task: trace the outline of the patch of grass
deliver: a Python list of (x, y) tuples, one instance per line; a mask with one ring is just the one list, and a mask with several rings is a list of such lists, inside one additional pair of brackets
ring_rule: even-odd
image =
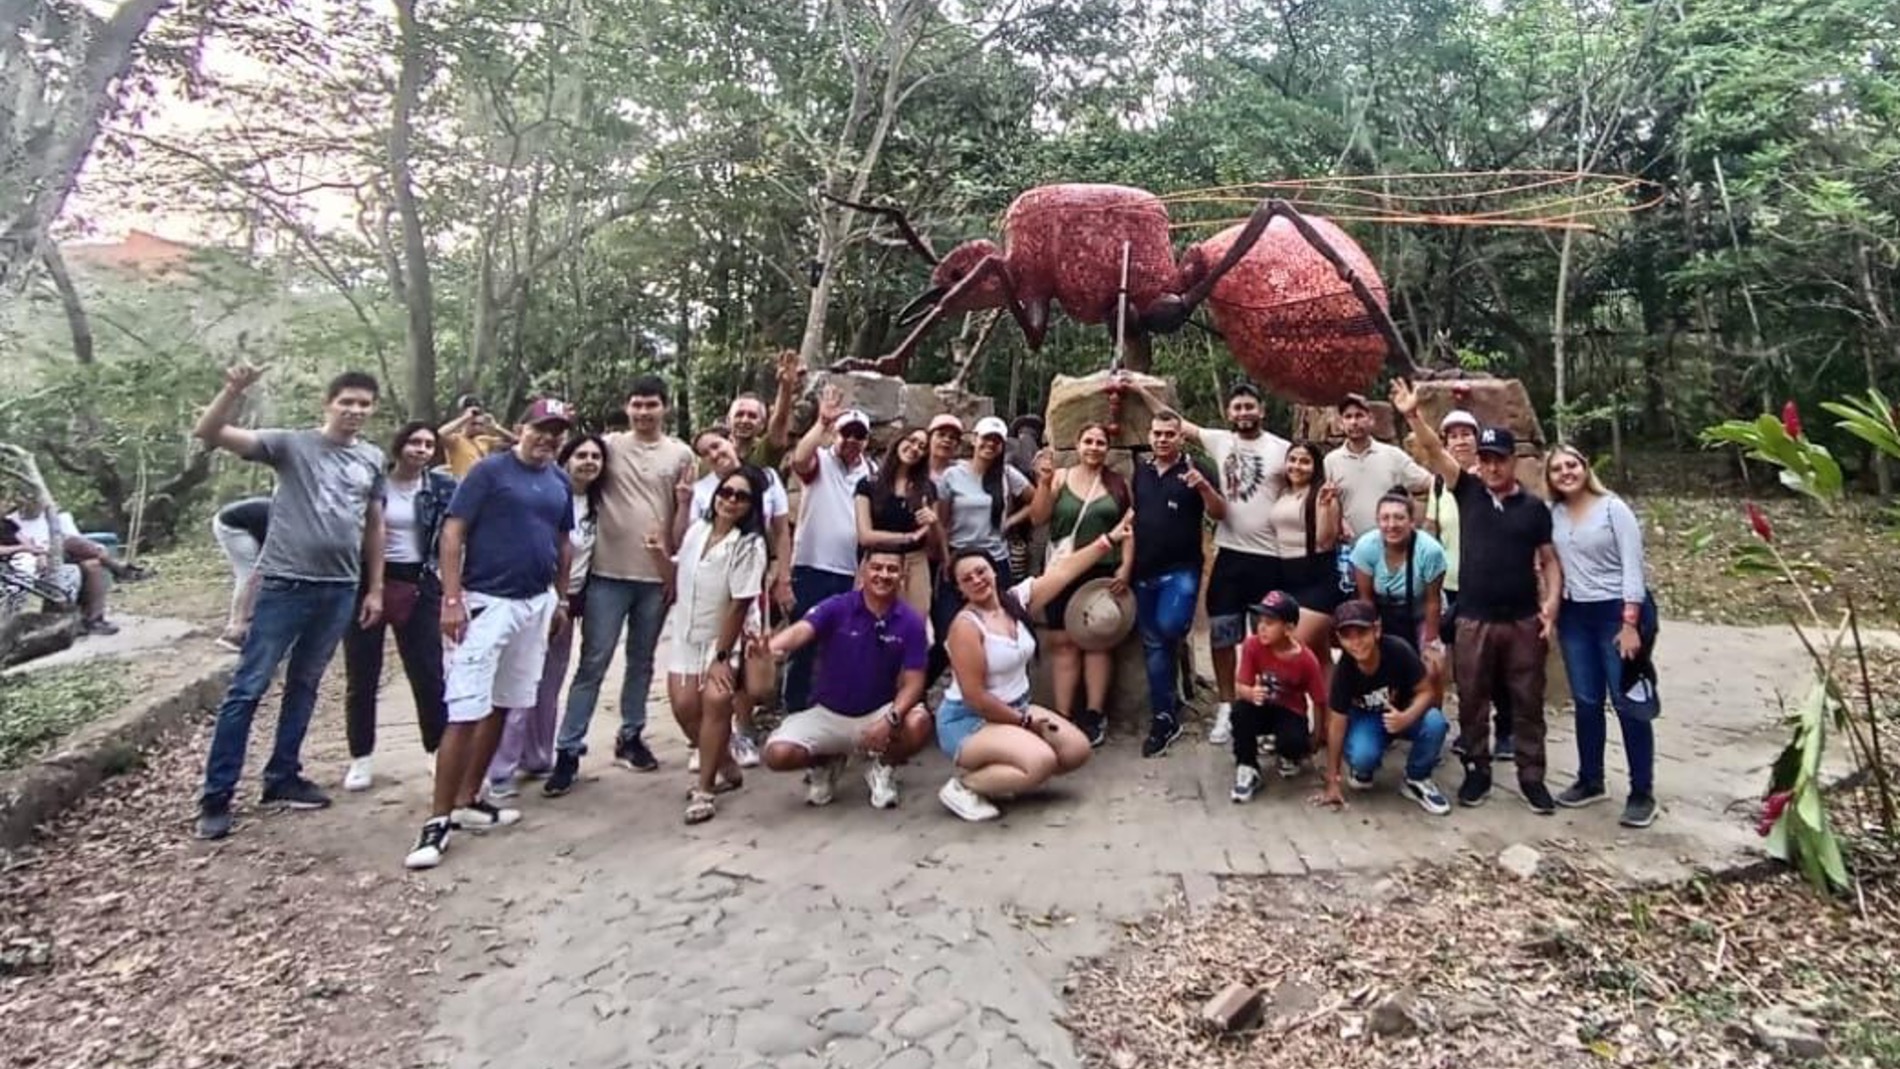
[(78, 665), (67, 668), (51, 669), (0, 678), (0, 770), (11, 770), (32, 760), (78, 727), (118, 709), (128, 696), (124, 674), (105, 665)]
[(1864, 1058), (1873, 1065), (1883, 1067), (1900, 1066), (1900, 1030), (1889, 1022), (1855, 1018), (1845, 1023), (1841, 1031), (1840, 1042), (1842, 1052), (1850, 1057)]

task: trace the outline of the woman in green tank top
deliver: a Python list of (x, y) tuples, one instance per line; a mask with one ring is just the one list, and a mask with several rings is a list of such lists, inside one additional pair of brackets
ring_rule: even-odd
[[(1076, 443), (1077, 464), (1058, 471), (1047, 451), (1037, 457), (1037, 486), (1030, 510), (1032, 523), (1047, 524), (1051, 560), (1059, 559), (1066, 547), (1086, 545), (1115, 528), (1132, 503), (1128, 483), (1121, 474), (1107, 467), (1109, 439), (1105, 426), (1090, 423), (1082, 428)], [(1064, 619), (1070, 599), (1083, 583), (1095, 578), (1109, 578), (1126, 590), (1133, 563), (1120, 546), (1049, 602), (1044, 617), (1045, 637), (1052, 660), (1053, 704), (1057, 713), (1075, 723), (1096, 747), (1105, 740), (1106, 717), (1104, 710), (1113, 675), (1113, 651), (1082, 651), (1064, 630)], [(1078, 687), (1084, 699), (1080, 714), (1076, 712)]]

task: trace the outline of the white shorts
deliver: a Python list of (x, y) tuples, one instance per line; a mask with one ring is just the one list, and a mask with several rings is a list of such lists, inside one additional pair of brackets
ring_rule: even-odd
[(464, 595), (470, 618), (464, 640), (448, 654), (445, 690), (448, 718), (452, 724), (482, 720), (494, 709), (532, 708), (536, 702), (555, 604), (555, 595), (549, 590), (528, 599), (506, 599), (470, 592)]
[(768, 739), (768, 744), (782, 742), (798, 745), (816, 757), (851, 756), (860, 749), (859, 742), (865, 731), (890, 714), (893, 706), (887, 704), (869, 714), (858, 717), (846, 716), (818, 705), (785, 717)]

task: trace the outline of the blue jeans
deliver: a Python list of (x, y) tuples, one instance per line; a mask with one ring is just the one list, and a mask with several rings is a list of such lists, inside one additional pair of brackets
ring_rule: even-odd
[[(795, 603), (792, 622), (799, 620), (815, 606), (830, 597), (852, 591), (855, 581), (855, 575), (837, 573), (807, 566), (794, 566), (791, 578)], [(789, 657), (783, 696), (786, 712), (801, 712), (813, 704), (810, 696), (816, 651), (814, 643), (808, 643)]]
[(1199, 569), (1182, 569), (1134, 581), (1138, 629), (1142, 644), (1153, 712), (1158, 715), (1174, 716), (1177, 708), (1177, 680), (1179, 647), (1192, 624), (1199, 592), (1200, 574)]
[(584, 754), (586, 737), (613, 654), (624, 625), (626, 660), (620, 696), (621, 738), (638, 737), (644, 729), (648, 694), (651, 686), (656, 650), (667, 612), (664, 585), (658, 581), (626, 580), (595, 576), (588, 580), (581, 622), (581, 653), (556, 742), (558, 751), (569, 754)]
[[(1604, 785), (1607, 724), (1603, 706), (1607, 697), (1616, 708), (1628, 763), (1632, 795), (1652, 795), (1655, 745), (1652, 721), (1625, 713), (1620, 700), (1623, 661), (1616, 647), (1616, 636), (1621, 626), (1622, 601), (1575, 602), (1567, 599), (1562, 602), (1557, 625), (1557, 636), (1575, 705), (1579, 754), (1579, 781), (1596, 787)], [(1655, 607), (1652, 600), (1643, 606), (1643, 627), (1654, 625)]]
[(358, 587), (354, 581), (324, 582), (266, 578), (261, 581), (253, 606), (253, 617), (233, 678), (219, 709), (205, 771), (201, 803), (207, 806), (228, 805), (241, 777), (253, 719), (279, 665), (288, 657), (275, 742), (262, 778), (267, 789), (295, 780), (301, 773), (300, 749), (316, 704), (320, 680), (352, 620)]
[(1343, 761), (1361, 780), (1372, 776), (1383, 761), (1384, 754), (1396, 738), (1410, 740), (1405, 772), (1406, 778), (1417, 780), (1429, 778), (1437, 765), (1449, 731), (1448, 722), (1439, 708), (1430, 708), (1405, 731), (1395, 736), (1387, 733), (1381, 715), (1363, 714), (1349, 715), (1343, 743)]

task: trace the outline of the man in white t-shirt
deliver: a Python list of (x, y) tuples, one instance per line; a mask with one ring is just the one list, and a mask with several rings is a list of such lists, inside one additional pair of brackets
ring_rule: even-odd
[[(82, 621), (86, 634), (114, 635), (119, 628), (106, 619), (106, 605), (109, 586), (106, 576), (114, 563), (98, 545), (82, 538), (70, 514), (44, 508), (36, 492), (28, 490), (19, 494), (16, 510), (6, 515), (0, 531), (0, 544), (9, 547), (10, 566), (21, 573), (44, 577), (67, 592), (69, 596), (76, 596), (82, 610)], [(57, 567), (50, 565), (52, 545), (57, 538), (66, 560)]]
[(1418, 494), (1432, 486), (1433, 476), (1403, 449), (1377, 440), (1372, 435), (1373, 419), (1367, 399), (1359, 394), (1348, 394), (1337, 409), (1345, 437), (1343, 445), (1327, 454), (1324, 461), (1325, 481), (1337, 485), (1344, 526), (1341, 546), (1350, 546), (1357, 537), (1376, 528), (1379, 500), (1395, 488)]
[[(1268, 517), (1274, 501), (1285, 487), (1285, 461), (1291, 442), (1264, 429), (1261, 393), (1251, 382), (1241, 381), (1229, 391), (1226, 408), (1229, 430), (1205, 428), (1183, 419), (1182, 438), (1200, 443), (1215, 464), (1226, 509), (1214, 532), (1216, 554), (1206, 593), (1213, 661), (1220, 702), (1206, 741), (1223, 747), (1231, 742), (1231, 717), (1237, 649), (1248, 633), (1247, 610), (1279, 586), (1279, 553)], [(1180, 734), (1180, 725), (1157, 720), (1142, 752), (1157, 756)], [(1158, 398), (1149, 398), (1156, 411), (1164, 407)]]
[[(792, 618), (794, 622), (823, 600), (854, 589), (858, 563), (856, 525), (855, 490), (859, 481), (875, 473), (866, 451), (871, 423), (864, 411), (844, 408), (841, 392), (828, 385), (821, 392), (816, 420), (795, 446), (790, 459), (791, 470), (803, 484), (800, 521), (795, 530), (792, 565), (792, 584), (796, 602)], [(784, 689), (784, 708), (793, 714), (810, 707), (813, 655), (803, 648), (790, 659)]]

